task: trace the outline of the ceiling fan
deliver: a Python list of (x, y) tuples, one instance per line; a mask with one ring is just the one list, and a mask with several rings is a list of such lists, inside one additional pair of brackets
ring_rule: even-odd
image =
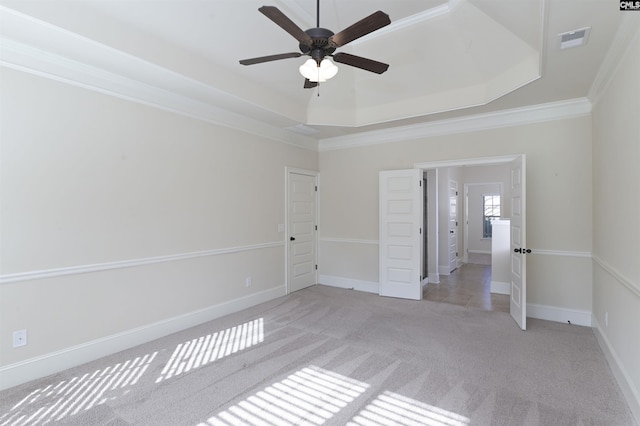
[(317, 12), (316, 27), (304, 31), (275, 6), (262, 6), (258, 10), (295, 38), (299, 43), (300, 52), (293, 52), (246, 59), (238, 61), (243, 65), (250, 65), (283, 59), (296, 58), (305, 55), (312, 57), (300, 69), (301, 74), (305, 77), (304, 88), (312, 88), (329, 78), (333, 77), (337, 72), (337, 67), (325, 58), (332, 57), (334, 61), (382, 75), (390, 65), (381, 62), (342, 52), (334, 53), (336, 49), (345, 45), (350, 42), (390, 24), (390, 18), (385, 12), (377, 11), (336, 34), (330, 30), (320, 27), (319, 20), (319, 7), (320, 0), (317, 0)]

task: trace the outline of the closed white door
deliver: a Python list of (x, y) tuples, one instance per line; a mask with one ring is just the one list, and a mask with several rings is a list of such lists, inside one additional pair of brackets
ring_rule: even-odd
[(521, 156), (511, 162), (510, 166), (511, 178), (510, 176), (512, 210), (510, 244), (511, 266), (511, 288), (510, 311), (511, 315), (522, 330), (526, 330), (526, 257), (527, 253), (526, 244), (526, 214), (525, 204), (526, 176), (525, 157)]
[(422, 170), (416, 169), (408, 170), (384, 171), (379, 174), (379, 218), (380, 222), (379, 239), (380, 246), (379, 257), (379, 295), (384, 296), (418, 300), (422, 300), (421, 272), (423, 203)]
[(449, 188), (449, 273), (457, 268), (458, 254), (458, 197), (457, 182), (453, 181), (450, 181)]
[(288, 291), (290, 292), (302, 289), (317, 283), (316, 237), (317, 231), (317, 176), (315, 175), (293, 172), (288, 172), (288, 242), (287, 258), (288, 262)]

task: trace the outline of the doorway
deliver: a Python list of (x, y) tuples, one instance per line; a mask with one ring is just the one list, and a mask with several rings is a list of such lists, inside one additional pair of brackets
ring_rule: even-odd
[(286, 269), (287, 294), (317, 284), (317, 187), (318, 172), (287, 168), (286, 173)]
[[(510, 289), (510, 314), (522, 330), (526, 329), (526, 254), (532, 252), (526, 248), (526, 163), (524, 155), (465, 159), (416, 164), (413, 169), (380, 171), (379, 176), (380, 181), (379, 190), (379, 295), (384, 296), (422, 300), (422, 281), (421, 274), (424, 270), (422, 251), (424, 241), (422, 234), (424, 228), (430, 228), (431, 222), (425, 227), (423, 212), (424, 205), (423, 188), (424, 171), (435, 169), (440, 170), (445, 167), (457, 167), (504, 164), (509, 164), (509, 185), (511, 193), (511, 211), (508, 248), (505, 253), (510, 259), (509, 265)], [(441, 232), (437, 237), (438, 243), (444, 240), (448, 251), (449, 232)], [(434, 195), (428, 192), (427, 199), (432, 200)], [(448, 196), (449, 190), (441, 191)], [(428, 245), (433, 238), (428, 238)]]
[[(455, 276), (450, 276), (452, 256), (451, 252), (452, 240), (451, 224), (454, 223), (454, 216), (464, 223), (461, 238), (455, 241), (465, 250), (460, 259), (468, 262), (468, 242), (469, 238), (468, 221), (468, 202), (463, 205), (464, 216), (454, 215), (453, 210), (460, 212), (458, 206), (452, 209), (453, 203), (453, 181), (457, 180), (467, 185), (468, 181), (464, 177), (460, 180), (460, 173), (449, 173), (453, 169), (462, 170), (477, 167), (488, 171), (492, 167), (502, 167), (506, 175), (504, 179), (504, 190), (500, 190), (501, 199), (508, 208), (503, 212), (504, 216), (511, 218), (509, 251), (511, 259), (508, 266), (510, 279), (508, 284), (509, 310), (514, 319), (522, 329), (526, 329), (526, 259), (522, 248), (525, 244), (525, 229), (526, 172), (524, 155), (513, 156), (466, 159), (415, 164), (415, 167), (425, 171), (436, 170), (432, 177), (440, 181), (437, 185), (447, 195), (438, 197), (436, 192), (427, 193), (427, 200), (434, 200), (440, 204), (436, 209), (449, 226), (441, 226), (440, 232), (428, 234), (426, 239), (430, 247), (433, 247), (432, 240), (437, 241), (439, 253), (445, 253), (445, 259), (441, 259), (437, 276), (430, 280), (425, 290), (439, 286), (442, 281), (464, 282), (464, 278), (472, 275), (470, 269), (476, 269), (476, 274), (480, 280), (485, 279), (484, 286), (492, 284), (486, 281), (487, 272), (491, 276), (491, 269), (485, 265), (473, 268), (467, 267)], [(423, 226), (428, 230), (433, 228), (433, 217)], [(430, 250), (426, 261), (431, 265), (431, 255), (435, 250)], [(484, 301), (491, 300), (492, 293), (489, 293)], [(427, 189), (434, 187), (427, 181)], [(504, 299), (494, 295), (494, 299)], [(439, 296), (445, 295), (441, 290)], [(505, 302), (500, 300), (501, 305)]]

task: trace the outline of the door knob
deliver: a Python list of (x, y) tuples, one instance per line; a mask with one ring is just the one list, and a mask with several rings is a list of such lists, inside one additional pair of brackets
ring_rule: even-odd
[(295, 241), (295, 237), (291, 236), (293, 237), (290, 237), (290, 241)]
[(516, 253), (522, 253), (522, 249), (520, 248), (515, 248), (514, 251)]
[(450, 234), (454, 234), (454, 230), (450, 230)]

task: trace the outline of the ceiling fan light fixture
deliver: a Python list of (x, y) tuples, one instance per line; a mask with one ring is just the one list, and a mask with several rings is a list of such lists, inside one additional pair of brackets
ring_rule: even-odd
[(301, 75), (312, 82), (324, 82), (337, 74), (338, 68), (333, 62), (326, 58), (321, 61), (320, 65), (319, 67), (314, 59), (309, 59), (301, 66), (299, 68)]

